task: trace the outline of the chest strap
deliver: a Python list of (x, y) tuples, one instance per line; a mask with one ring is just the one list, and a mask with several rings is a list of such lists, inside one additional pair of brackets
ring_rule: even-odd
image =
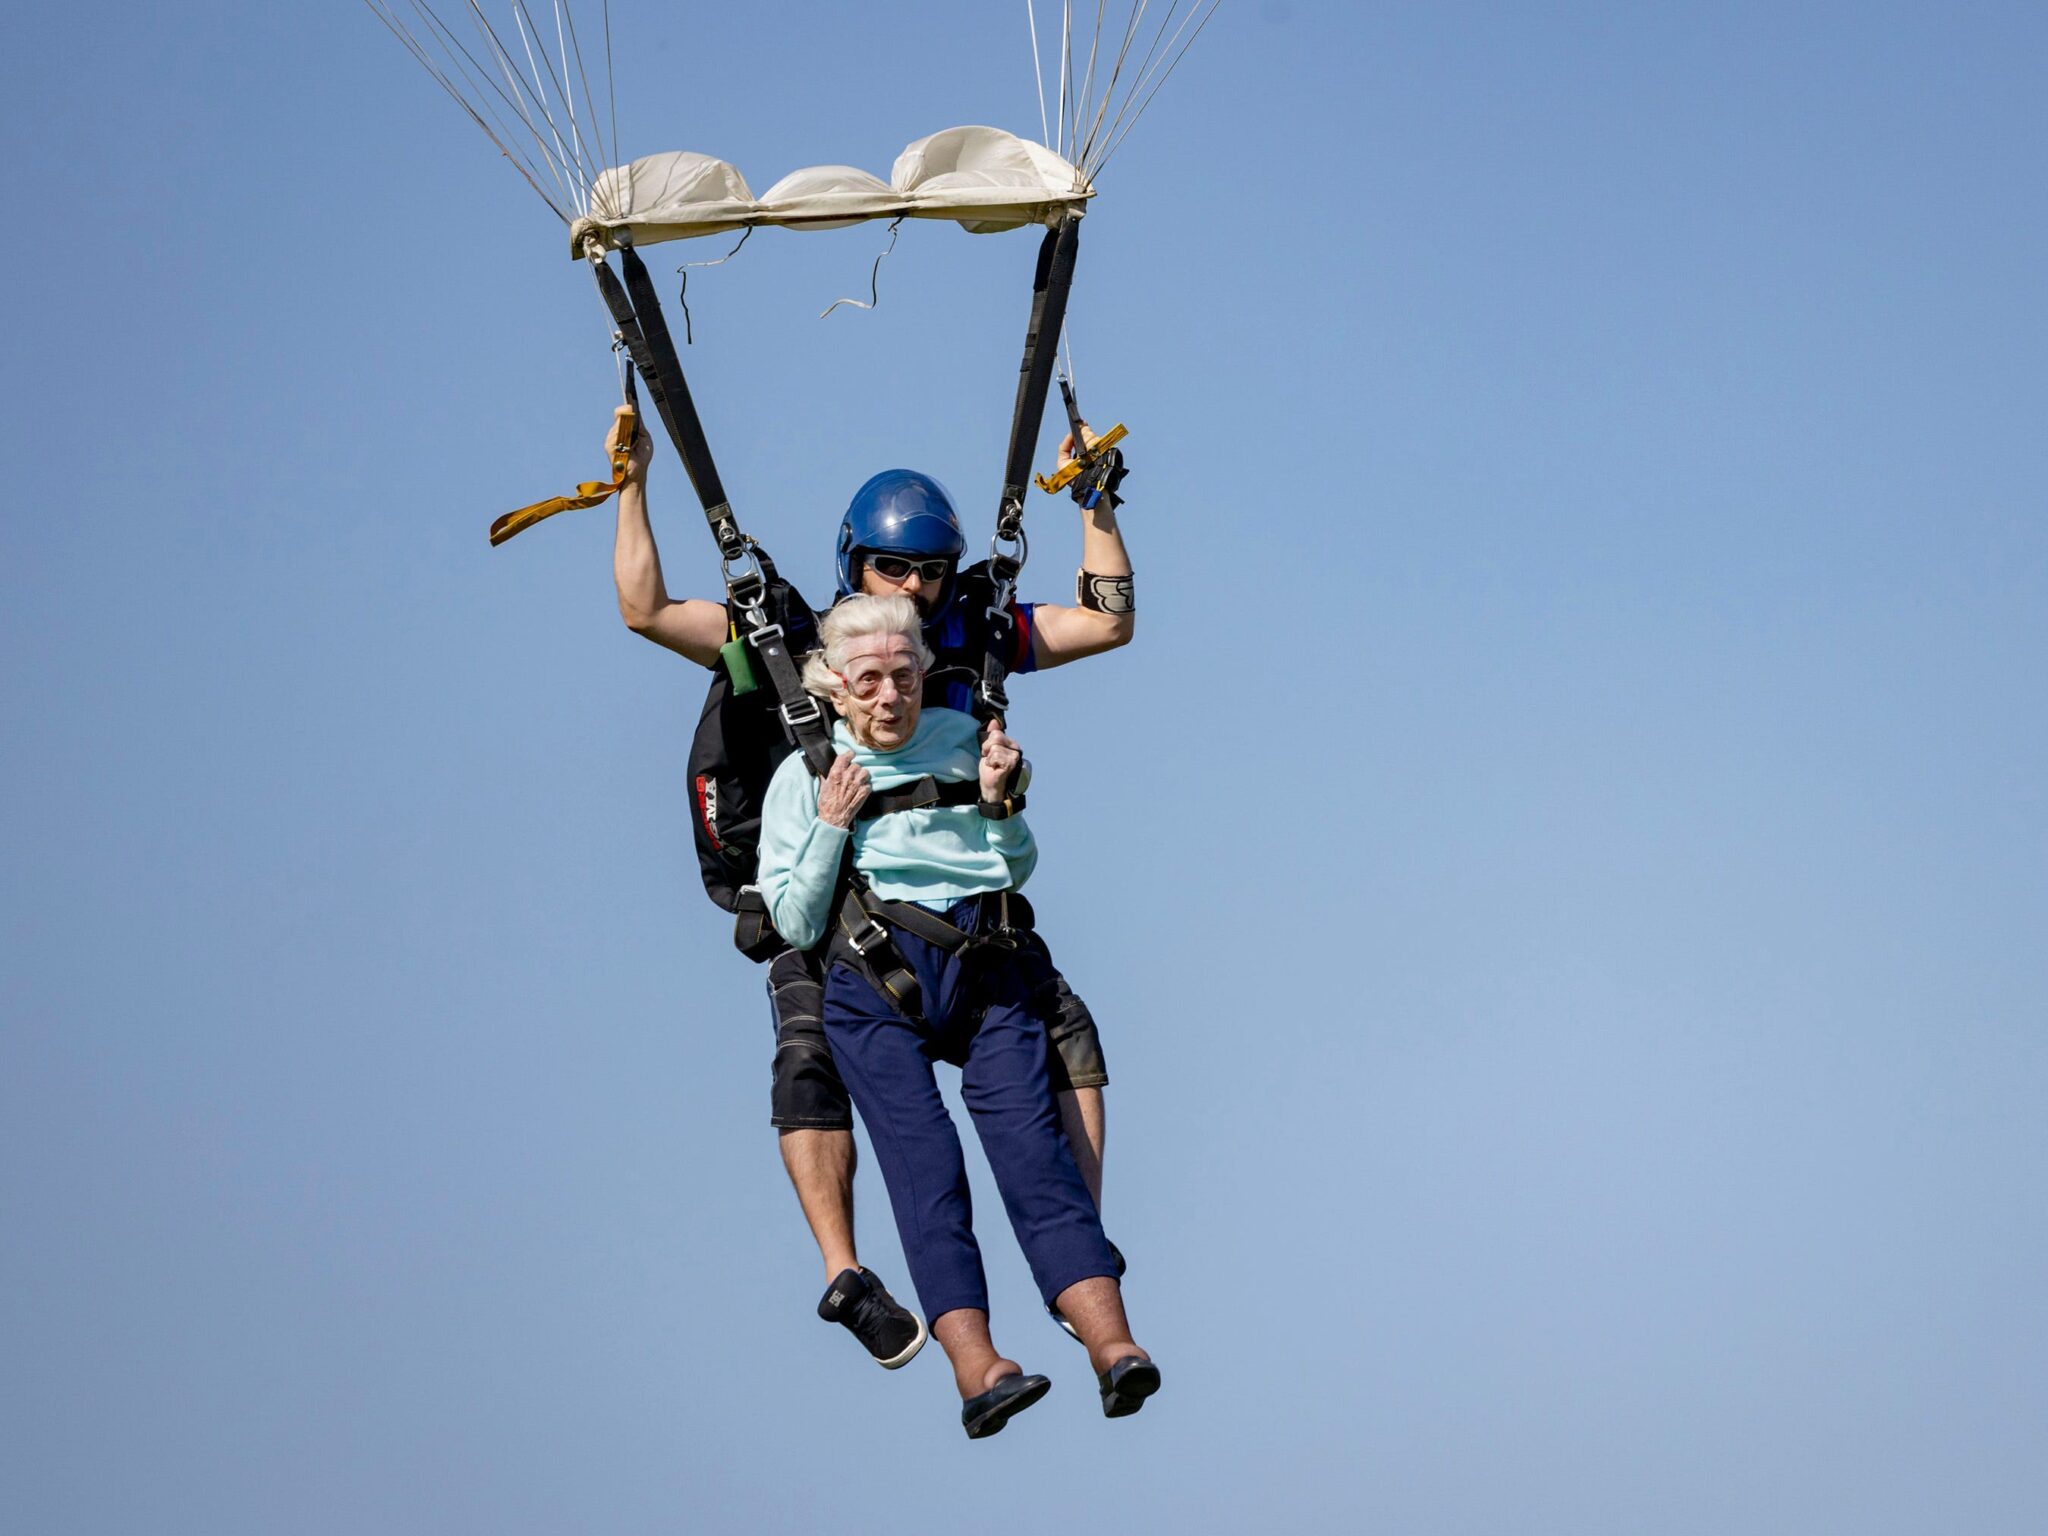
[(862, 821), (872, 820), (891, 813), (927, 808), (972, 806), (980, 803), (979, 779), (941, 782), (928, 775), (891, 790), (871, 793), (856, 814), (856, 819)]

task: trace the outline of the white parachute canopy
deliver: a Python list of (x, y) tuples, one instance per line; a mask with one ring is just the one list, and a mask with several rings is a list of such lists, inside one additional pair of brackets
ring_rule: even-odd
[(939, 132), (906, 147), (887, 182), (853, 166), (825, 165), (792, 172), (757, 199), (731, 163), (686, 151), (627, 161), (619, 137), (610, 0), (585, 0), (580, 27), (573, 0), (456, 0), (445, 19), (430, 0), (365, 0), (366, 4), (573, 234), (573, 251), (663, 241), (769, 224), (816, 229), (898, 217), (949, 219), (976, 233), (1058, 222), (1083, 210), (1105, 168), (1223, 0), (1129, 0), (1121, 23), (1110, 20), (1106, 0), (1089, 10), (1068, 0), (1059, 8), (1050, 105), (1033, 0), (1024, 5), (1044, 143), (1028, 142), (995, 128), (961, 127)]
[(993, 127), (967, 126), (943, 130), (909, 144), (897, 158), (888, 182), (853, 166), (827, 165), (793, 170), (757, 198), (732, 163), (687, 150), (658, 154), (600, 172), (591, 186), (587, 214), (571, 224), (572, 256), (588, 256), (592, 242), (606, 251), (627, 242), (637, 246), (766, 225), (816, 230), (838, 229), (870, 220), (907, 217), (950, 220), (972, 233), (1000, 232), (1032, 224), (1055, 225), (1064, 215), (1082, 213), (1095, 191), (1073, 164), (1046, 147)]

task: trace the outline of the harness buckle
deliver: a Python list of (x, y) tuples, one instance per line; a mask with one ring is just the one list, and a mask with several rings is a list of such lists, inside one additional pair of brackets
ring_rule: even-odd
[(1021, 527), (1027, 486), (1022, 485), (1004, 485), (991, 550), (992, 555), (1000, 554), (994, 545), (1004, 542), (1015, 543), (1020, 546), (1019, 561), (1023, 559), (1022, 548), (1025, 544)]
[[(990, 567), (999, 582), (1005, 579), (1013, 581), (1028, 559), (1029, 542), (1019, 520), (1006, 524), (1000, 521), (990, 543)], [(1014, 553), (1003, 549), (1004, 544), (1014, 545)], [(1022, 505), (1021, 499), (1014, 510), (1021, 516)]]
[[(755, 543), (728, 521), (725, 526), (737, 535), (737, 541), (730, 545), (720, 536), (721, 574), (726, 583), (729, 597), (741, 606), (756, 606), (765, 595), (766, 578)], [(738, 574), (733, 573), (736, 566), (741, 568)]]
[(870, 948), (889, 942), (888, 930), (863, 908), (861, 909), (864, 926), (860, 933), (848, 930), (846, 937), (849, 946), (864, 959), (868, 959)]
[(738, 526), (729, 503), (721, 502), (717, 506), (705, 508), (705, 513), (723, 561), (729, 565), (750, 556), (752, 542)]
[(814, 697), (806, 694), (797, 703), (784, 703), (778, 706), (778, 714), (789, 729), (794, 731), (822, 722), (822, 714)]

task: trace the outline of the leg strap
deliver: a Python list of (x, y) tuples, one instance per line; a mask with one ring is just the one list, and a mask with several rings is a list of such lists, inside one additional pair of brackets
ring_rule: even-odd
[(1008, 890), (986, 894), (981, 901), (996, 903), (996, 924), (987, 931), (968, 932), (918, 904), (878, 899), (860, 880), (849, 883), (839, 906), (834, 933), (828, 942), (827, 960), (850, 964), (907, 1016), (918, 1014), (924, 1005), (919, 984), (895, 943), (891, 929), (900, 929), (950, 954), (970, 955), (981, 950), (1016, 950), (1020, 934), (1032, 928), (1035, 918), (1026, 899)]

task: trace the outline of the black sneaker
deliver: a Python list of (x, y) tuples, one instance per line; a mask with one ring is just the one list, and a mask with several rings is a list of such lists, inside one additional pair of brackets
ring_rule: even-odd
[(872, 1272), (846, 1268), (833, 1279), (816, 1309), (820, 1319), (845, 1325), (884, 1369), (894, 1370), (908, 1363), (922, 1348), (928, 1335), (924, 1323), (916, 1314), (899, 1305)]
[[(1077, 1342), (1083, 1342), (1078, 1333), (1071, 1324), (1058, 1310), (1054, 1303), (1046, 1302), (1046, 1311), (1049, 1316), (1068, 1336)], [(1115, 1276), (1120, 1282), (1127, 1269), (1126, 1259), (1112, 1241), (1108, 1246), (1115, 1268)]]

